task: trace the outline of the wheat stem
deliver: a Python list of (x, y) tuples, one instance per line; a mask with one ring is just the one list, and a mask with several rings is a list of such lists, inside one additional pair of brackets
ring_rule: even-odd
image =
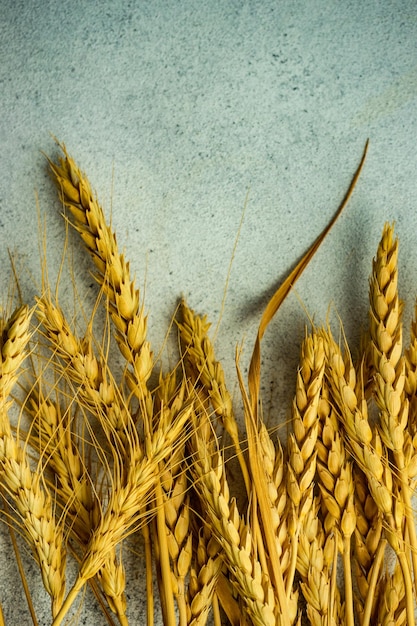
[(142, 535), (144, 539), (145, 562), (146, 580), (146, 595), (147, 599), (146, 608), (147, 626), (154, 626), (154, 596), (153, 583), (152, 566), (153, 562), (152, 553), (152, 547), (149, 524), (144, 524), (142, 531)]
[(415, 626), (414, 596), (413, 591), (413, 586), (411, 577), (410, 568), (406, 553), (402, 551), (397, 554), (403, 575), (405, 591), (406, 608), (407, 620), (407, 626)]
[(60, 626), (63, 620), (85, 584), (85, 580), (79, 576), (76, 580), (73, 586), (62, 604), (60, 609), (55, 616), (53, 621), (52, 626)]
[(158, 533), (159, 553), (159, 558), (162, 580), (164, 603), (164, 618), (166, 622), (166, 626), (176, 626), (176, 620), (174, 599), (171, 576), (171, 570), (169, 558), (169, 554), (165, 521), (164, 506), (161, 483), (158, 478), (155, 488), (156, 506), (157, 506), (156, 519)]
[(353, 589), (351, 565), (350, 548), (351, 550), (350, 540), (350, 536), (346, 535), (343, 539), (343, 566), (344, 578), (345, 602), (346, 626), (354, 626), (353, 594)]
[(373, 609), (373, 603), (375, 590), (380, 576), (380, 571), (382, 564), (387, 541), (384, 538), (379, 544), (373, 560), (370, 579), (369, 580), (368, 592), (363, 609), (363, 615), (361, 623), (361, 626), (369, 626), (371, 622), (371, 618)]

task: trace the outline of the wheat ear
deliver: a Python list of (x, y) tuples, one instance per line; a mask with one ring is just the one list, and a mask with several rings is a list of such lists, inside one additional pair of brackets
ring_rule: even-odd
[(402, 626), (407, 623), (406, 620), (407, 618), (405, 604), (405, 593), (403, 579), (401, 569), (397, 563), (392, 574), (386, 573), (380, 583), (382, 589), (380, 598), (378, 614), (376, 618), (378, 626)]
[(410, 342), (408, 347), (405, 351), (405, 382), (404, 389), (409, 405), (408, 423), (407, 425), (408, 435), (405, 439), (404, 453), (405, 457), (405, 465), (408, 471), (408, 475), (410, 480), (411, 490), (414, 491), (416, 485), (417, 467), (417, 303), (415, 306), (414, 318), (411, 325)]
[(41, 450), (48, 467), (53, 472), (53, 477), (51, 481), (55, 486), (55, 492), (57, 501), (66, 512), (72, 532), (83, 542), (87, 540), (91, 527), (91, 519), (98, 503), (93, 490), (88, 470), (85, 465), (75, 441), (75, 435), (72, 429), (71, 405), (62, 411), (59, 401), (54, 402), (40, 390), (30, 392), (25, 408), (31, 420), (31, 442), (33, 448)]
[(413, 448), (412, 440), (407, 428), (409, 403), (404, 390), (405, 380), (406, 359), (402, 355), (402, 328), (401, 313), (402, 307), (398, 293), (398, 239), (394, 238), (394, 230), (391, 225), (385, 224), (374, 262), (370, 283), (370, 323), (371, 351), (375, 376), (375, 399), (379, 409), (380, 431), (385, 444), (391, 451), (396, 469), (394, 481), (398, 473), (400, 495), (404, 501), (407, 527), (411, 549), (411, 557), (414, 572), (415, 592), (417, 596), (417, 538), (412, 509), (409, 473), (410, 452)]
[[(53, 303), (49, 293), (37, 300), (37, 316), (51, 344), (54, 355), (60, 357), (64, 364), (64, 374), (71, 384), (76, 385), (80, 401), (97, 418), (111, 444), (116, 448), (118, 455), (125, 455), (132, 437), (133, 421), (110, 375), (105, 359), (96, 357), (93, 351), (91, 339), (88, 335), (82, 341), (74, 334), (60, 307)], [(63, 428), (62, 421), (51, 425), (55, 429), (53, 434), (57, 442), (50, 459), (51, 463), (66, 465), (67, 473), (73, 471), (78, 467), (78, 475), (73, 473), (70, 482), (66, 484), (61, 483), (66, 474), (58, 473), (61, 489), (68, 501), (77, 507), (76, 521), (73, 530), (78, 531), (81, 540), (85, 545), (97, 518), (94, 506), (91, 483), (86, 482), (85, 469), (80, 468), (80, 459), (76, 456), (74, 446), (65, 449), (65, 444), (68, 440), (69, 430)], [(120, 622), (126, 624), (126, 601), (123, 588), (125, 577), (122, 564), (113, 553), (107, 560), (105, 570), (99, 573), (100, 582), (111, 610), (117, 614)], [(52, 407), (43, 406), (49, 413), (42, 413), (46, 420), (53, 418)], [(73, 493), (66, 491), (67, 487), (74, 488)], [(74, 453), (68, 456), (70, 450)], [(69, 463), (71, 457), (73, 463)]]
[(398, 240), (394, 239), (392, 227), (386, 223), (373, 265), (373, 269), (370, 281), (370, 325), (371, 351), (375, 382), (375, 398), (380, 411), (381, 434), (386, 445), (392, 452), (401, 471), (404, 465), (403, 451), (404, 443), (404, 432), (408, 417), (408, 402), (404, 401), (405, 361), (401, 358), (402, 348), (402, 340), (401, 305), (398, 294), (398, 270), (397, 266), (398, 252)]
[(192, 463), (190, 467), (196, 489), (200, 497), (202, 510), (206, 513), (212, 531), (222, 550), (222, 556), (233, 580), (248, 618), (256, 626), (276, 625), (280, 619), (275, 613), (275, 598), (268, 578), (263, 571), (253, 549), (254, 545), (251, 530), (241, 517), (235, 500), (230, 498), (222, 455), (217, 450), (207, 446), (207, 439), (204, 432), (208, 418), (200, 415), (203, 422), (203, 430), (199, 426), (199, 418), (195, 417), (192, 439)]
[(149, 343), (146, 339), (147, 320), (139, 298), (139, 291), (135, 286), (135, 281), (130, 275), (129, 264), (119, 252), (115, 234), (107, 223), (102, 209), (94, 193), (86, 176), (67, 153), (65, 146), (60, 145), (64, 155), (57, 164), (50, 162), (51, 169), (56, 178), (62, 201), (72, 214), (74, 226), (81, 236), (95, 264), (98, 273), (97, 277), (107, 298), (107, 304), (110, 315), (117, 330), (116, 337), (121, 352), (132, 369), (128, 372), (128, 381), (132, 389), (139, 399), (146, 424), (152, 412), (152, 399), (147, 387), (153, 364), (152, 354)]
[(52, 600), (52, 615), (56, 615), (60, 609), (65, 593), (65, 572), (66, 552), (62, 524), (55, 521), (54, 504), (48, 491), (45, 490), (42, 480), (42, 469), (40, 465), (35, 472), (31, 468), (25, 449), (13, 435), (8, 415), (10, 403), (7, 399), (17, 378), (18, 370), (26, 355), (26, 347), (30, 337), (29, 327), (32, 311), (26, 305), (17, 309), (8, 321), (2, 323), (0, 377), (0, 478), (6, 492), (11, 497), (15, 511), (19, 514), (21, 527), (40, 567), (44, 585)]
[(182, 300), (181, 305), (181, 321), (178, 325), (187, 374), (194, 386), (202, 389), (210, 400), (215, 414), (219, 417), (224, 428), (231, 438), (238, 458), (247, 491), (250, 491), (250, 480), (247, 465), (240, 444), (238, 427), (233, 410), (232, 399), (226, 385), (224, 371), (221, 363), (215, 359), (214, 347), (208, 335), (210, 324), (205, 316), (199, 316)]
[[(71, 428), (70, 405), (63, 414), (58, 402), (54, 403), (40, 391), (31, 393), (25, 407), (31, 417), (32, 423), (31, 439), (34, 447), (40, 447), (54, 476), (53, 481), (56, 498), (70, 519), (68, 525), (71, 535), (76, 537), (77, 542), (85, 549), (91, 532), (94, 528), (99, 514), (99, 503), (96, 490), (92, 483), (91, 474), (74, 440), (74, 434)], [(105, 565), (98, 574), (101, 586), (111, 610), (117, 615), (120, 623), (126, 625), (125, 573), (123, 565), (113, 552), (109, 556)]]
[[(158, 565), (158, 581), (165, 626), (176, 625), (174, 596), (177, 604), (180, 625), (186, 624), (188, 610), (186, 592), (186, 579), (190, 566), (192, 554), (192, 539), (190, 527), (190, 512), (186, 466), (184, 460), (185, 440), (175, 450), (165, 464), (160, 467), (160, 472), (156, 478), (155, 491), (156, 514), (153, 523), (155, 551)], [(159, 384), (156, 390), (154, 407), (155, 423), (168, 424), (172, 422), (183, 407), (186, 386), (184, 380), (177, 389), (176, 380), (176, 370), (164, 376), (160, 375)]]
[(59, 626), (73, 602), (87, 581), (95, 575), (103, 566), (112, 550), (130, 533), (137, 529), (143, 520), (144, 511), (149, 503), (155, 484), (160, 465), (172, 451), (177, 442), (182, 440), (181, 435), (190, 416), (191, 406), (185, 406), (173, 422), (168, 425), (163, 424), (153, 434), (144, 456), (140, 449), (136, 449), (133, 440), (129, 467), (116, 473), (106, 508), (102, 512), (100, 519), (92, 534), (82, 561), (77, 579), (67, 597), (54, 621), (53, 626)]
[(77, 385), (82, 402), (93, 414), (100, 417), (101, 424), (108, 438), (114, 445), (121, 455), (125, 454), (135, 426), (126, 405), (122, 400), (120, 393), (110, 375), (105, 357), (97, 357), (94, 353), (91, 338), (88, 334), (83, 340), (79, 339), (67, 321), (61, 308), (52, 302), (51, 297), (47, 295), (37, 300), (37, 316), (52, 347), (53, 353), (62, 360), (65, 366), (64, 375), (73, 384)]
[(353, 474), (355, 493), (356, 526), (355, 531), (355, 568), (357, 589), (356, 610), (361, 626), (367, 626), (374, 623), (380, 595), (380, 585), (376, 583), (380, 573), (386, 545), (386, 540), (382, 538), (383, 517), (369, 490), (366, 477), (360, 469), (355, 466)]
[(409, 401), (409, 421), (413, 426), (414, 433), (417, 429), (416, 425), (417, 415), (417, 302), (414, 308), (414, 317), (411, 325), (410, 338), (410, 342), (408, 347), (405, 351), (406, 370), (405, 371), (405, 382), (404, 389)]
[(287, 492), (292, 504), (292, 514), (296, 523), (289, 524), (289, 528), (294, 528), (292, 540), (291, 556), (292, 562), (287, 581), (287, 594), (293, 583), (296, 563), (298, 534), (303, 522), (303, 518), (307, 513), (312, 503), (312, 486), (316, 471), (316, 460), (317, 456), (316, 445), (319, 428), (318, 410), (325, 365), (325, 354), (323, 340), (316, 332), (305, 337), (301, 348), (300, 365), (297, 375), (296, 391), (292, 406), (292, 419), (293, 432), (289, 435), (287, 445), (288, 462), (287, 481)]
[(219, 543), (212, 537), (208, 526), (204, 524), (203, 528), (195, 532), (197, 536), (197, 545), (190, 572), (190, 578), (188, 588), (188, 602), (189, 610), (187, 622), (189, 626), (204, 626), (206, 625), (215, 592), (217, 583), (221, 570), (223, 562), (219, 550)]
[[(319, 485), (324, 509), (326, 513), (324, 523), (325, 532), (328, 534), (335, 530), (337, 537), (341, 537), (340, 547), (343, 557), (343, 563), (345, 590), (345, 614), (347, 626), (354, 626), (354, 612), (352, 586), (352, 577), (350, 556), (351, 550), (351, 537), (356, 527), (356, 515), (354, 505), (354, 486), (352, 476), (352, 465), (346, 455), (341, 429), (335, 413), (331, 408), (327, 383), (323, 383), (323, 400), (319, 406), (322, 410), (320, 417), (322, 425), (321, 434), (317, 443), (318, 453), (318, 461), (317, 465), (319, 480)], [(327, 410), (323, 411), (324, 406)]]
[(311, 624), (315, 626), (324, 626), (335, 623), (340, 623), (341, 606), (340, 595), (332, 573), (335, 568), (335, 562), (337, 554), (336, 541), (333, 533), (326, 536), (318, 516), (319, 500), (314, 498), (312, 505), (304, 517), (299, 533), (299, 543), (297, 557), (297, 569), (301, 577), (301, 589), (307, 604), (307, 615)]
[(2, 318), (0, 321), (1, 370), (0, 368), (0, 407), (5, 410), (10, 406), (11, 402), (8, 398), (17, 379), (19, 369), (27, 355), (27, 345), (30, 338), (29, 326), (33, 311), (26, 305), (17, 308), (11, 316), (7, 319)]
[(289, 536), (287, 515), (288, 511), (289, 497), (288, 499), (285, 477), (287, 463), (287, 459), (285, 453), (279, 440), (274, 444), (263, 422), (261, 422), (259, 428), (259, 433), (260, 451), (262, 455), (261, 464), (265, 471), (267, 486), (268, 496), (272, 513), (272, 520), (274, 532), (276, 537), (277, 551), (283, 573), (284, 581), (286, 580), (286, 574), (290, 565), (291, 551), (291, 544)]
[(407, 618), (411, 626), (415, 623), (414, 616), (414, 604), (411, 575), (408, 561), (405, 550), (405, 543), (402, 532), (402, 516), (404, 512), (404, 507), (393, 487), (392, 473), (390, 469), (386, 452), (383, 447), (378, 433), (373, 431), (368, 421), (368, 410), (361, 381), (357, 384), (356, 373), (347, 346), (344, 360), (340, 349), (328, 331), (326, 346), (328, 365), (326, 370), (340, 420), (348, 436), (347, 442), (354, 458), (366, 475), (370, 491), (375, 502), (382, 512), (387, 523), (385, 531), (388, 540), (399, 560), (403, 574), (407, 603)]

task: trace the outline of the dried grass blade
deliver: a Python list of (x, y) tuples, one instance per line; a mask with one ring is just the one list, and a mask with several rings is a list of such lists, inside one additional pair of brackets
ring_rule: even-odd
[(274, 294), (264, 310), (259, 327), (251, 360), (249, 370), (248, 380), (249, 388), (249, 394), (253, 417), (257, 420), (258, 405), (260, 385), (260, 344), (263, 336), (270, 322), (298, 279), (301, 275), (347, 204), (354, 190), (362, 170), (366, 157), (368, 146), (367, 140), (361, 160), (346, 194), (341, 204), (335, 214), (326, 227), (314, 242), (307, 252)]

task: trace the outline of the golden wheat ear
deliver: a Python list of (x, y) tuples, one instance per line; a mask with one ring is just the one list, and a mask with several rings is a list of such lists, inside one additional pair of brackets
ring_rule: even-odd
[(135, 531), (144, 523), (144, 513), (147, 507), (155, 506), (154, 493), (157, 482), (158, 468), (173, 452), (178, 445), (183, 445), (185, 425), (189, 422), (192, 406), (188, 404), (182, 408), (172, 422), (162, 423), (155, 430), (147, 446), (146, 455), (139, 449), (135, 457), (135, 450), (132, 445), (128, 467), (116, 472), (106, 506), (102, 508), (97, 524), (91, 534), (84, 556), (80, 565), (78, 576), (54, 621), (53, 626), (59, 626), (84, 585), (105, 565), (109, 556), (122, 540)]
[(57, 164), (48, 159), (58, 187), (62, 203), (68, 208), (72, 216), (71, 223), (79, 233), (95, 265), (97, 272), (97, 279), (105, 294), (107, 307), (116, 329), (116, 337), (121, 353), (128, 363), (127, 380), (132, 390), (139, 399), (145, 423), (151, 421), (152, 411), (152, 398), (147, 386), (153, 367), (153, 357), (147, 337), (147, 321), (134, 280), (130, 273), (129, 263), (119, 251), (115, 233), (107, 222), (102, 208), (87, 178), (67, 152), (64, 144), (59, 144), (63, 154)]
[(0, 377), (0, 478), (3, 489), (12, 505), (17, 517), (19, 526), (31, 549), (40, 568), (44, 585), (52, 600), (52, 613), (54, 617), (59, 612), (65, 595), (65, 575), (66, 553), (63, 525), (63, 519), (55, 521), (55, 504), (43, 481), (43, 469), (40, 461), (37, 468), (33, 470), (26, 451), (26, 445), (21, 443), (18, 436), (14, 436), (9, 418), (8, 411), (12, 403), (9, 396), (18, 377), (19, 369), (27, 354), (27, 347), (31, 334), (29, 326), (33, 311), (26, 306), (18, 308), (10, 318), (2, 322)]

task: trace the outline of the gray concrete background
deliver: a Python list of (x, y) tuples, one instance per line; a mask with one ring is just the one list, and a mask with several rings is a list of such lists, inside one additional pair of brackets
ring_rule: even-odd
[[(367, 163), (352, 201), (267, 332), (263, 346), (265, 415), (272, 426), (285, 418), (293, 387), (299, 348), (308, 314), (324, 322), (330, 302), (342, 319), (354, 349), (366, 322), (368, 274), (384, 222), (395, 220), (400, 242), (400, 285), (409, 320), (417, 290), (417, 114), (417, 6), (415, 2), (310, 1), (114, 2), (1, 0), (0, 5), (0, 275), (5, 305), (10, 277), (9, 248), (17, 255), (24, 297), (30, 302), (40, 282), (36, 203), (47, 218), (49, 264), (56, 269), (63, 248), (64, 230), (59, 207), (41, 150), (54, 157), (57, 153), (51, 133), (64, 142), (98, 193), (142, 287), (146, 281), (145, 306), (149, 310), (150, 338), (158, 351), (179, 297), (184, 294), (192, 307), (218, 322), (228, 269), (247, 194), (248, 200), (216, 343), (239, 408), (233, 361), (235, 345), (244, 339), (243, 365), (247, 362), (263, 307), (278, 284), (329, 220), (344, 195), (368, 137), (371, 142)], [(30, 624), (13, 561), (6, 561), (7, 539), (1, 538), (0, 598), (5, 608), (6, 624)], [(89, 262), (80, 247), (75, 249), (76, 275), (80, 292), (93, 301)], [(132, 625), (143, 623), (143, 589), (140, 570), (130, 588)], [(39, 624), (48, 624), (48, 602), (37, 583), (37, 569), (28, 559), (29, 575), (38, 602)], [(99, 623), (89, 595), (81, 612), (81, 624)]]

